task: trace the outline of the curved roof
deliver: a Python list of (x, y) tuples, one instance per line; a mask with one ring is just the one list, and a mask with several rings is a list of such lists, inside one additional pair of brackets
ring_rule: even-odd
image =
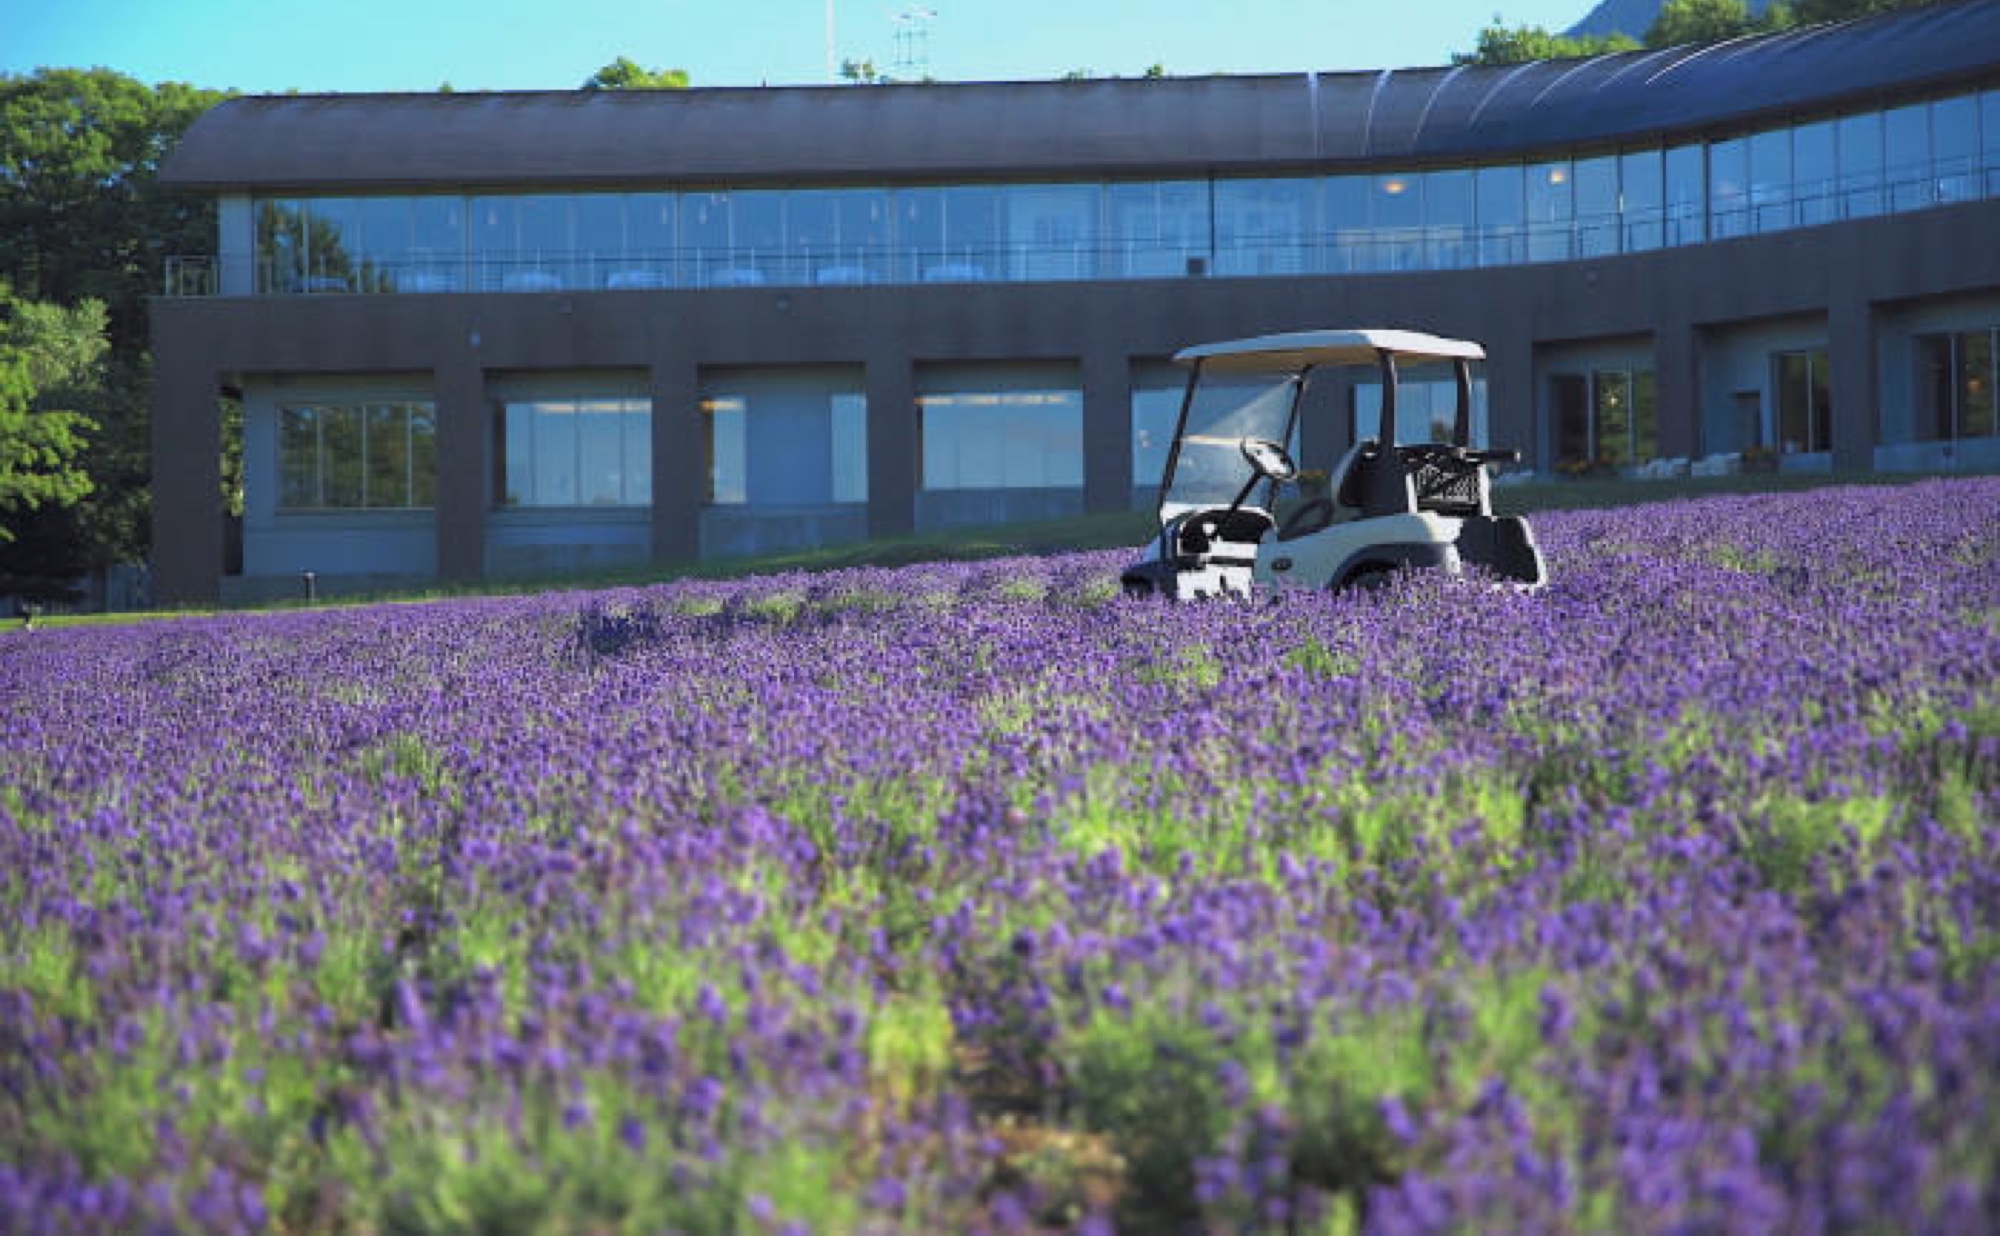
[(1871, 18), (1727, 42), (1562, 61), (1349, 73), (1009, 83), (441, 94), (246, 96), (220, 103), (193, 125), (162, 167), (162, 181), (186, 188), (387, 190), (452, 185), (822, 182), (999, 177), (1165, 176), (1477, 158), (1714, 129), (1766, 117), (1861, 104), (2000, 73), (2000, 0), (1963, 0)]

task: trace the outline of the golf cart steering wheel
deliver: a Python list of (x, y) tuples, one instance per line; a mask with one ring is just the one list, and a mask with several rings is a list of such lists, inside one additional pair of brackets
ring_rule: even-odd
[(1260, 476), (1281, 482), (1289, 480), (1297, 475), (1297, 466), (1280, 444), (1269, 440), (1245, 436), (1239, 443), (1239, 450)]

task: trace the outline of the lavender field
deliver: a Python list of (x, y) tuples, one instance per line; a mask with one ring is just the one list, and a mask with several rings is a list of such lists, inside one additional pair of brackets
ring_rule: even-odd
[(1172, 606), (1116, 596), (1117, 553), (666, 585), (625, 591), (165, 621), (0, 635), (0, 1229), (233, 1231), (1996, 1231), (2000, 1213), (2000, 478), (1693, 501), (1537, 518), (1555, 580), (1532, 597), (1424, 576), (1369, 595)]

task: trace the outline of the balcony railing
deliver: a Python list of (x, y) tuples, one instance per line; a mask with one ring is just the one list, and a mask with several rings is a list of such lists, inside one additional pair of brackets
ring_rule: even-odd
[(253, 257), (175, 256), (165, 260), (165, 296), (510, 293), (942, 284), (1389, 273), (1482, 268), (1577, 260), (1776, 232), (1851, 219), (1910, 212), (2000, 195), (2000, 170), (1849, 184), (1831, 182), (1710, 191), (1705, 202), (1608, 214), (1478, 226), (1445, 222), (1406, 227), (1340, 227), (1317, 233), (1230, 234), (1218, 224), (1214, 241), (1196, 232), (1183, 239), (1104, 238), (1056, 243), (916, 245), (903, 244), (700, 247), (645, 251), (592, 249), (442, 254), (434, 250), (371, 253), (356, 259), (335, 244), (303, 259), (291, 253)]

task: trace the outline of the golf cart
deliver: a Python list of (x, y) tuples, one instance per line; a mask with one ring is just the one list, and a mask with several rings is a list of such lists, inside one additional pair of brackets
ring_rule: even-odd
[[(1311, 330), (1190, 347), (1173, 358), (1192, 367), (1161, 482), (1158, 537), (1121, 578), (1127, 594), (1182, 599), (1288, 588), (1331, 589), (1377, 586), (1398, 568), (1439, 568), (1457, 574), (1468, 562), (1517, 587), (1536, 588), (1546, 582), (1546, 566), (1525, 519), (1492, 515), (1487, 464), (1518, 461), (1518, 452), (1471, 447), (1472, 362), (1485, 358), (1480, 344), (1400, 330)], [(1380, 373), (1382, 403), (1378, 435), (1355, 444), (1331, 473), (1325, 494), (1310, 498), (1279, 521), (1274, 517), (1279, 486), (1298, 475), (1285, 444), (1293, 440), (1306, 388), (1317, 370), (1364, 365)], [(1398, 445), (1395, 435), (1399, 363), (1450, 362), (1456, 377), (1457, 403), (1451, 441)]]

